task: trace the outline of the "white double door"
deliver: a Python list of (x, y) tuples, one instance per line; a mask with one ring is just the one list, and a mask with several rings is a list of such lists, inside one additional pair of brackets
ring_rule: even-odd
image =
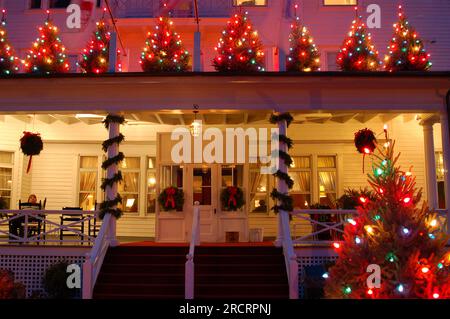
[(219, 217), (220, 203), (219, 198), (221, 182), (220, 184), (220, 164), (191, 164), (186, 166), (186, 173), (187, 177), (186, 184), (188, 188), (186, 191), (190, 206), (192, 209), (189, 210), (193, 212), (195, 202), (199, 202), (200, 216), (200, 242), (218, 242)]

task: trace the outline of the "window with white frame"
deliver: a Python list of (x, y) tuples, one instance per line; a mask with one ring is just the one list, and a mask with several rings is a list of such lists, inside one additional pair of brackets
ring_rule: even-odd
[(79, 206), (84, 210), (95, 210), (95, 204), (97, 199), (98, 175), (98, 156), (80, 156), (79, 167)]
[(337, 173), (336, 156), (318, 156), (317, 159), (318, 181), (319, 191), (319, 204), (334, 207), (337, 197)]
[(324, 0), (324, 6), (353, 6), (357, 5), (357, 0)]
[(156, 158), (154, 157), (148, 157), (147, 160), (148, 163), (147, 168), (147, 213), (155, 213), (156, 207), (156, 200), (157, 196), (156, 187), (157, 182), (156, 181)]
[(259, 163), (251, 163), (249, 166), (249, 197), (250, 195), (249, 204), (249, 211), (252, 213), (268, 213), (270, 208), (269, 207), (269, 203), (270, 185), (271, 179), (269, 174), (261, 174), (261, 170), (262, 164), (258, 162)]
[(267, 6), (267, 0), (233, 0), (233, 5), (236, 6)]
[(293, 204), (295, 209), (303, 209), (307, 208), (311, 205), (312, 195), (312, 190), (311, 171), (312, 167), (311, 162), (311, 156), (292, 156), (293, 161), (289, 169), (289, 174), (294, 182), (293, 187), (290, 193), (293, 199)]
[(11, 208), (11, 194), (13, 182), (12, 178), (13, 176), (14, 152), (8, 152), (0, 151), (0, 197), (4, 202), (8, 210)]
[(238, 187), (242, 189), (243, 187), (243, 178), (244, 166), (242, 165), (236, 165), (233, 164), (229, 165), (222, 165), (221, 170), (221, 191), (227, 187)]
[(440, 209), (444, 209), (446, 208), (445, 197), (445, 190), (444, 177), (443, 152), (441, 151), (437, 151), (439, 152), (435, 152), (436, 168), (437, 185), (438, 193), (438, 204)]
[(139, 192), (140, 170), (140, 157), (127, 157), (120, 163), (120, 169), (122, 172), (123, 180), (118, 186), (118, 191), (122, 198), (122, 204), (118, 206), (121, 208), (124, 213), (139, 213)]

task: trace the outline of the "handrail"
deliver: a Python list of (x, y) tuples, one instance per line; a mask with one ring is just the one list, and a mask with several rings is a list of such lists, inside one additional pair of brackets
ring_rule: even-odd
[(82, 295), (83, 299), (91, 299), (94, 287), (103, 262), (105, 256), (109, 246), (110, 246), (109, 238), (110, 238), (109, 234), (111, 227), (111, 214), (106, 214), (103, 220), (103, 222), (91, 252), (86, 255), (86, 259), (83, 265), (83, 286)]
[(286, 270), (288, 278), (289, 288), (289, 299), (298, 299), (298, 266), (297, 257), (294, 248), (293, 242), (290, 234), (289, 217), (289, 213), (280, 210), (279, 214), (281, 214), (280, 219), (281, 217), (282, 244), (283, 252), (285, 260)]
[(192, 229), (191, 238), (189, 249), (189, 251), (186, 257), (187, 260), (185, 264), (185, 299), (194, 299), (194, 262), (195, 246), (198, 245), (200, 237), (199, 230), (200, 232), (200, 214), (199, 203), (197, 200), (194, 204)]
[[(0, 229), (0, 235), (7, 235), (0, 238), (0, 242), (17, 243), (79, 243), (81, 240), (70, 240), (55, 238), (47, 238), (47, 235), (54, 235), (61, 231), (71, 232), (72, 234), (80, 236), (82, 238), (82, 242), (94, 243), (95, 238), (80, 231), (81, 230), (73, 227), (75, 226), (79, 226), (94, 219), (96, 214), (96, 211), (66, 210), (0, 210), (0, 216), (4, 216), (0, 220), (0, 226), (8, 225), (8, 231)], [(62, 215), (74, 215), (78, 216), (82, 215), (83, 217), (78, 220), (75, 220), (63, 225), (48, 218), (54, 216), (59, 217)], [(11, 233), (9, 227), (16, 219), (24, 228), (22, 236), (16, 233)], [(41, 225), (42, 229), (39, 233), (33, 236), (29, 236), (28, 231), (30, 222), (35, 223), (37, 222)], [(52, 226), (48, 230), (46, 226)], [(22, 223), (20, 220), (23, 218)]]

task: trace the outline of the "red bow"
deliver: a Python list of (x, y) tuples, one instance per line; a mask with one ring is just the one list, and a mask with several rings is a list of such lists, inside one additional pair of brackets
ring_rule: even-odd
[(166, 191), (167, 199), (166, 197), (165, 207), (168, 207), (168, 204), (171, 203), (171, 207), (174, 208), (175, 208), (175, 203), (174, 196), (176, 193), (176, 189), (172, 187), (170, 189), (169, 187)]
[(230, 206), (230, 202), (232, 202), (234, 207), (236, 207), (237, 204), (235, 196), (237, 195), (237, 188), (235, 187), (229, 187), (228, 189), (229, 197), (228, 202), (228, 206)]

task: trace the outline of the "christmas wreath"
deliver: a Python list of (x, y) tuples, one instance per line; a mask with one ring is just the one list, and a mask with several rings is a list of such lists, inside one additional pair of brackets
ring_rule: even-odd
[(158, 197), (158, 201), (164, 211), (170, 211), (172, 210), (181, 211), (183, 210), (184, 200), (184, 194), (182, 190), (176, 187), (171, 187), (166, 188), (162, 191)]
[(35, 155), (39, 155), (42, 150), (43, 150), (43, 142), (41, 137), (39, 133), (25, 132), (23, 132), (23, 135), (20, 141), (20, 146), (22, 151), (25, 155), (30, 156), (26, 172), (28, 173), (31, 167), (32, 157), (33, 156)]
[(222, 190), (221, 195), (221, 202), (223, 210), (230, 211), (235, 211), (239, 209), (245, 204), (244, 195), (242, 189), (238, 187), (231, 186)]
[(355, 133), (354, 139), (354, 143), (359, 153), (363, 154), (363, 173), (364, 171), (364, 160), (366, 155), (371, 154), (373, 153), (377, 146), (377, 141), (375, 135), (373, 131), (367, 128), (363, 129), (362, 129)]

